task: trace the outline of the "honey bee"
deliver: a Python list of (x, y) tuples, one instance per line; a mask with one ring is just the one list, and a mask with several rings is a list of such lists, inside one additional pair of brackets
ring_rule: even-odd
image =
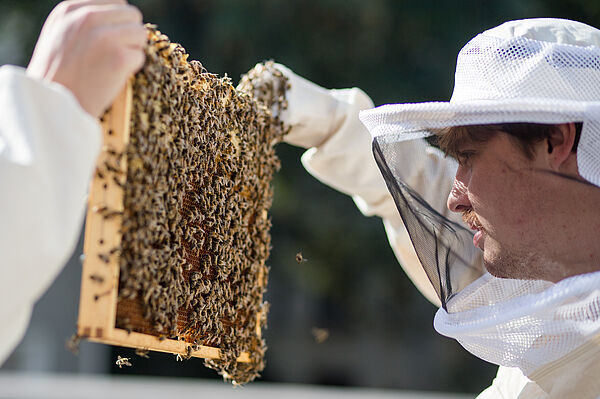
[(141, 357), (145, 358), (149, 358), (149, 350), (147, 349), (138, 348), (135, 350), (135, 354)]
[(323, 328), (313, 327), (311, 331), (314, 339), (316, 343), (320, 344), (324, 342), (328, 339), (330, 334), (328, 329)]
[(75, 333), (66, 341), (65, 345), (66, 349), (76, 355), (79, 353), (79, 345), (81, 340), (81, 336), (80, 336), (76, 333)]
[(110, 219), (116, 216), (122, 216), (124, 212), (120, 211), (113, 210), (111, 211), (105, 211), (103, 214), (103, 218), (106, 219)]
[(185, 360), (189, 360), (192, 356), (192, 346), (187, 346), (186, 349), (186, 353), (184, 357)]
[(304, 258), (301, 252), (298, 252), (295, 256), (295, 258), (296, 262), (300, 264), (301, 263), (306, 262), (309, 260), (305, 258)]
[(118, 179), (117, 176), (113, 176), (113, 180), (115, 184), (119, 187), (124, 189), (125, 188), (125, 184)]
[(116, 361), (116, 365), (118, 365), (120, 369), (123, 366), (131, 366), (133, 365), (129, 362), (130, 358), (122, 357), (119, 355), (118, 354), (118, 358)]
[(93, 301), (98, 301), (101, 297), (107, 295), (111, 293), (111, 289), (108, 290), (99, 294), (95, 294), (93, 298), (95, 300)]
[(131, 322), (130, 318), (127, 317), (121, 320), (121, 322), (122, 328), (126, 330), (127, 334), (131, 334), (131, 333), (133, 330), (133, 326)]
[(104, 262), (105, 263), (109, 263), (110, 261), (110, 257), (105, 254), (100, 253), (99, 255), (98, 253), (98, 258)]
[(107, 207), (105, 206), (99, 206), (97, 205), (92, 208), (92, 210), (93, 212), (98, 213), (102, 213), (106, 211), (107, 209)]

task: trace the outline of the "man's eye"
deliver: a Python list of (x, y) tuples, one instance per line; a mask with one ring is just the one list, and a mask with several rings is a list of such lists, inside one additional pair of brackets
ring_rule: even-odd
[(457, 159), (460, 165), (464, 165), (468, 163), (472, 158), (475, 154), (474, 151), (464, 151), (457, 154)]

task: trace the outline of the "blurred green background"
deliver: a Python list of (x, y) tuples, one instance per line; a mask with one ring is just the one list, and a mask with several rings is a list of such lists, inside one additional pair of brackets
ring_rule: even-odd
[[(407, 280), (391, 251), (380, 220), (361, 216), (351, 199), (317, 182), (304, 171), (299, 161), (302, 150), (282, 143), (277, 149), (284, 165), (275, 179), (275, 199), (272, 211), (273, 217), (271, 271), (267, 299), (271, 304), (269, 327), (265, 334), (269, 349), (262, 380), (269, 381), (477, 393), (490, 384), (497, 368), (473, 357), (454, 342), (436, 334), (431, 326), (435, 310)], [(154, 23), (174, 41), (181, 43), (194, 59), (200, 60), (210, 72), (230, 75), (234, 80), (261, 60), (274, 59), (307, 78), (327, 88), (361, 87), (376, 103), (446, 100), (451, 96), (456, 53), (472, 36), (507, 20), (532, 17), (562, 17), (600, 26), (600, 2), (567, 0), (538, 1), (508, 0), (413, 0), (409, 1), (391, 0), (217, 0), (132, 0), (144, 13), (145, 21)], [(78, 249), (54, 285), (36, 307), (26, 338), (2, 369), (9, 370), (67, 371), (219, 378), (196, 359), (177, 364), (173, 356), (153, 354), (150, 359), (134, 358), (134, 368), (116, 369), (113, 357), (132, 354), (129, 350), (84, 343), (78, 359), (62, 349), (63, 341), (75, 328), (79, 278)], [(0, 63), (26, 65), (44, 20), (57, 1), (0, 0)], [(329, 330), (329, 339), (316, 344), (311, 332), (313, 326)], [(293, 257), (300, 250), (309, 261), (299, 265)]]

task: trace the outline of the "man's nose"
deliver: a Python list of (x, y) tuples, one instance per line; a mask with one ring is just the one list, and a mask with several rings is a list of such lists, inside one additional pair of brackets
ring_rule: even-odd
[(458, 213), (471, 208), (471, 204), (468, 197), (468, 190), (466, 185), (460, 180), (455, 178), (451, 191), (448, 196), (447, 203), (447, 207), (450, 211)]

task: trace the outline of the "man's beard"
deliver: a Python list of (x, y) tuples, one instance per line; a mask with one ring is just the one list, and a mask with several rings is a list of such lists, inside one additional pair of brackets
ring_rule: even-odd
[(462, 212), (463, 221), (470, 227), (474, 227), (485, 234), (484, 247), (488, 250), (484, 252), (484, 265), (488, 272), (498, 278), (507, 278), (533, 280), (548, 280), (547, 276), (551, 270), (561, 273), (564, 272), (564, 266), (548, 258), (541, 254), (531, 251), (508, 248), (500, 243), (490, 238), (487, 232), (471, 208)]
[(496, 277), (529, 280), (542, 280), (556, 282), (568, 275), (566, 266), (558, 262), (531, 251), (527, 252), (521, 252), (505, 250), (501, 250), (491, 255), (491, 259), (487, 259), (484, 253), (484, 265), (488, 272)]

